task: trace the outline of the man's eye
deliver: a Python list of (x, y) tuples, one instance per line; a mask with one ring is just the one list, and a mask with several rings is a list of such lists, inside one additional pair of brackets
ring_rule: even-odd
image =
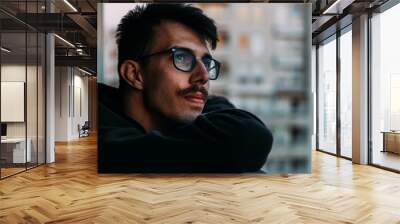
[(180, 61), (183, 61), (184, 60), (184, 56), (182, 55), (176, 55), (175, 58), (176, 59)]
[(211, 64), (211, 59), (207, 58), (205, 58), (204, 57), (203, 62), (206, 68), (210, 68)]
[(190, 63), (192, 59), (190, 55), (183, 53), (181, 54), (176, 54), (175, 56), (175, 60), (179, 62), (188, 63)]

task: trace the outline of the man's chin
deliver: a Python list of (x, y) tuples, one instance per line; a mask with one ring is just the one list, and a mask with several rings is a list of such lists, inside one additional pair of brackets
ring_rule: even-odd
[(190, 123), (194, 121), (201, 113), (201, 111), (195, 111), (197, 112), (191, 111), (190, 112), (186, 112), (181, 115), (183, 116), (178, 116), (180, 117), (178, 119), (180, 123)]

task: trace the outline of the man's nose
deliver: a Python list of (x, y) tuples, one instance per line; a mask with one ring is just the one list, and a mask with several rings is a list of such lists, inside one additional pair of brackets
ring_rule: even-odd
[(209, 79), (209, 75), (207, 70), (205, 66), (202, 61), (197, 59), (195, 67), (192, 72), (190, 80), (191, 83), (199, 83), (203, 84), (207, 83)]

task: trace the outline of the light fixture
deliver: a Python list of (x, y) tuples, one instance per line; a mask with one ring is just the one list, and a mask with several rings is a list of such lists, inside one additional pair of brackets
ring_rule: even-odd
[(73, 48), (76, 48), (75, 45), (74, 45), (70, 42), (60, 36), (56, 34), (53, 35), (65, 43)]
[[(335, 2), (326, 9), (324, 11), (322, 14), (332, 14), (331, 10), (335, 8), (336, 6), (337, 8), (337, 4), (340, 4), (338, 3), (342, 1), (340, 0), (336, 0)], [(340, 14), (336, 12), (335, 14)]]
[(1, 51), (3, 51), (7, 53), (10, 53), (12, 51), (4, 47), (1, 47), (1, 49), (0, 47)]
[(79, 55), (87, 55), (85, 56), (89, 55), (81, 48), (76, 48), (76, 53)]
[(74, 12), (78, 12), (78, 10), (67, 0), (63, 0), (65, 4), (67, 4)]
[(84, 73), (90, 76), (91, 76), (93, 75), (89, 72), (85, 70), (80, 68), (81, 67), (77, 67), (78, 69), (79, 70)]

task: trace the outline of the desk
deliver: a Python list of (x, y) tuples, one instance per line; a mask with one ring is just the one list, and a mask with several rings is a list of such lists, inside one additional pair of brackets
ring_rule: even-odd
[(26, 138), (28, 143), (25, 152), (25, 138), (7, 138), (5, 139), (1, 139), (1, 150), (2, 150), (1, 154), (2, 158), (6, 160), (6, 163), (20, 163), (31, 162), (31, 145), (32, 143), (30, 138)]
[(400, 131), (395, 131), (397, 132), (391, 131), (385, 131), (380, 133), (383, 133), (383, 152), (390, 152), (400, 154)]

